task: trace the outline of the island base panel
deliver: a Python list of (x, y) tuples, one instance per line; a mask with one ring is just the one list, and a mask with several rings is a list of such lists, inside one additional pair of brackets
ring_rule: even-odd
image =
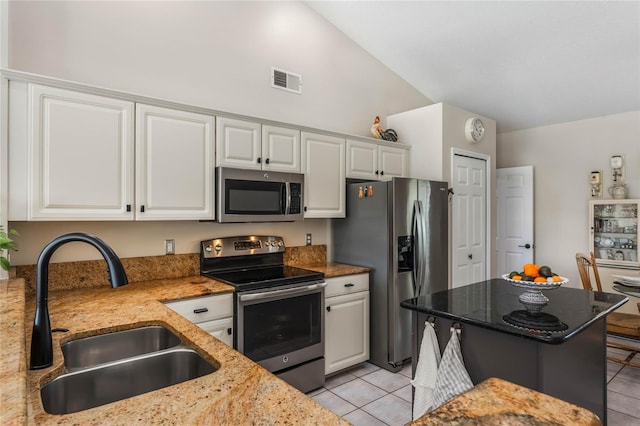
[[(555, 397), (587, 409), (595, 413), (606, 426), (607, 401), (606, 388), (606, 330), (604, 318), (560, 344), (549, 344), (502, 332), (463, 323), (460, 337), (461, 347), (465, 365), (473, 383), (477, 384), (491, 377), (497, 377)], [(444, 351), (450, 337), (450, 329), (456, 321), (428, 314), (413, 312), (413, 355), (412, 372), (414, 376), (426, 320), (430, 317), (436, 317), (435, 326), (441, 353)]]

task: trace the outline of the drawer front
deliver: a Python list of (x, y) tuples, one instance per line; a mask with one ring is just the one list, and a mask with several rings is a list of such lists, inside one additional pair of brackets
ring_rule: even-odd
[(233, 294), (224, 294), (222, 295), (217, 295), (201, 297), (191, 299), (165, 303), (165, 305), (190, 321), (196, 323), (233, 316)]
[(361, 274), (351, 275), (326, 279), (327, 285), (325, 289), (325, 298), (335, 296), (349, 294), (362, 291), (369, 291), (369, 274), (365, 273)]

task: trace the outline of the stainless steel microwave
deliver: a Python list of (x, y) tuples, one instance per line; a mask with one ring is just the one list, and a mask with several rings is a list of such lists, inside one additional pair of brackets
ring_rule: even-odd
[(222, 167), (217, 167), (216, 172), (217, 194), (217, 222), (261, 222), (294, 221), (303, 219), (303, 205), (304, 174), (239, 169)]

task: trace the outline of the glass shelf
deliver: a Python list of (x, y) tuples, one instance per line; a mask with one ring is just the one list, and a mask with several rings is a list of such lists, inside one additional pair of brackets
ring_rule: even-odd
[(598, 264), (617, 266), (625, 268), (640, 268), (638, 261), (638, 214), (639, 200), (591, 200), (590, 205), (590, 249), (598, 260)]

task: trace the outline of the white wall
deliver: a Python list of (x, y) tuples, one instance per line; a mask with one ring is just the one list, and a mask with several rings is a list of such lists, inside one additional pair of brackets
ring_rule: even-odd
[[(143, 2), (8, 1), (9, 38), (8, 68), (211, 109), (344, 133), (368, 136), (373, 119), (432, 103), (301, 2)], [(287, 245), (304, 245), (304, 233), (313, 232), (313, 244), (328, 244), (328, 220), (307, 220), (298, 223), (238, 225), (189, 222), (129, 223), (36, 223), (16, 222), (9, 224), (19, 231), (20, 252), (12, 254), (12, 264), (34, 264), (42, 247), (54, 237), (69, 231), (91, 232), (103, 238), (123, 257), (163, 254), (163, 239), (175, 237), (178, 253), (198, 252), (198, 241), (217, 236), (257, 233), (283, 235)], [(303, 76), (303, 95), (298, 95), (271, 88), (269, 79), (272, 65)], [(71, 244), (57, 252), (54, 261), (100, 258), (96, 251)]]
[[(10, 23), (9, 62), (10, 68), (213, 109), (345, 133), (368, 136), (374, 118), (432, 103), (302, 2), (160, 1), (89, 2), (67, 1), (43, 2), (9, 2)], [(299, 74), (303, 77), (303, 94), (299, 95), (271, 88), (270, 75), (272, 65)]]
[[(636, 111), (506, 133), (497, 134), (497, 164), (498, 168), (529, 165), (534, 165), (534, 193), (535, 261), (540, 264), (547, 264), (560, 274), (569, 278), (571, 287), (581, 287), (575, 260), (575, 252), (589, 252), (588, 202), (590, 198), (589, 172), (593, 170), (604, 170), (605, 198), (611, 198), (605, 191), (611, 184), (610, 156), (623, 153), (626, 161), (626, 180), (629, 191), (629, 198), (640, 198), (640, 111)], [(622, 271), (623, 274), (637, 274), (637, 272)]]

